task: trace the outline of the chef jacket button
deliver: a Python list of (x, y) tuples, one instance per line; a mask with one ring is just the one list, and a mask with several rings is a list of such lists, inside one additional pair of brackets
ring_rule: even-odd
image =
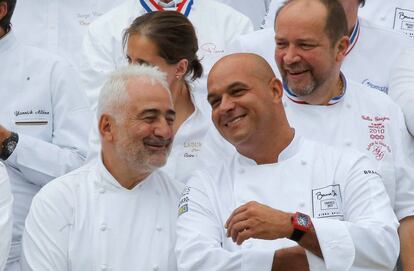
[(99, 190), (99, 193), (104, 194), (106, 191), (107, 190), (103, 187), (102, 186)]
[(352, 106), (350, 105), (352, 104), (347, 103), (346, 106), (349, 110)]
[(103, 231), (104, 231), (108, 228), (107, 227), (106, 223), (102, 223), (100, 226), (100, 230)]
[(251, 246), (253, 246), (251, 242), (247, 242), (245, 246), (247, 247), (245, 248), (249, 248), (249, 249), (253, 247)]
[(301, 208), (305, 207), (306, 203), (305, 205), (305, 201), (304, 203), (303, 201), (299, 203), (299, 207)]
[(157, 225), (156, 228), (156, 230), (160, 232), (161, 230), (162, 232), (162, 227), (159, 225)]
[(239, 170), (239, 174), (244, 174), (245, 172), (246, 171), (242, 168), (240, 169)]
[(346, 141), (345, 144), (345, 146), (350, 147), (352, 144), (352, 142), (350, 141)]
[(154, 271), (158, 271), (159, 270), (159, 266), (158, 265), (154, 265), (153, 268)]
[(305, 166), (307, 163), (305, 160), (301, 160), (301, 165)]
[(386, 20), (386, 16), (381, 16), (380, 19), (381, 21), (385, 21)]

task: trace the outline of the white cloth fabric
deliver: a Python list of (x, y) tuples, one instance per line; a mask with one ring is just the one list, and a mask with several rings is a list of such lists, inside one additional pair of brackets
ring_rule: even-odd
[(72, 63), (75, 67), (79, 66), (81, 55), (82, 40), (89, 24), (104, 13), (122, 3), (125, 0), (76, 0), (67, 1), (45, 0), (40, 1), (26, 0), (18, 0), (12, 19), (13, 27), (15, 31), (17, 38), (25, 44), (34, 46), (60, 55)]
[(414, 179), (413, 163), (408, 156), (413, 152), (414, 145), (410, 136), (407, 131), (402, 113), (399, 107), (386, 95), (377, 91), (373, 91), (359, 84), (348, 81), (345, 94), (338, 103), (329, 106), (307, 105), (294, 102), (285, 95), (283, 99), (287, 116), (290, 123), (298, 132), (313, 140), (340, 147), (351, 147), (365, 153), (377, 163), (378, 171), (382, 177), (385, 186), (398, 219), (400, 220), (407, 216), (414, 215)]
[(0, 73), (0, 99), (2, 103), (0, 110), (0, 123), (6, 128), (19, 134), (19, 141), (16, 148), (12, 154), (5, 162), (8, 172), (14, 197), (13, 216), (14, 214), (13, 241), (8, 264), (19, 259), (20, 254), (21, 236), (24, 225), (24, 220), (29, 209), (32, 198), (44, 184), (57, 177), (82, 165), (87, 153), (88, 132), (90, 128), (91, 113), (84, 93), (80, 90), (77, 77), (74, 69), (61, 59), (42, 50), (20, 44), (11, 31), (0, 40), (0, 57), (2, 65), (8, 71)]
[[(189, 174), (196, 169), (203, 168), (213, 163), (220, 163), (225, 160), (229, 160), (228, 156), (235, 151), (231, 144), (226, 141), (219, 135), (212, 122), (195, 102), (195, 98), (191, 95), (195, 110), (188, 119), (183, 122), (175, 134), (172, 148), (165, 166), (159, 169), (163, 172), (172, 180), (185, 183)], [(88, 161), (91, 161), (99, 157), (100, 145), (99, 132), (96, 124), (95, 124), (90, 135), (89, 146)]]
[[(102, 16), (90, 25), (83, 44), (83, 53), (81, 67), (81, 79), (93, 110), (96, 111), (97, 102), (100, 90), (108, 74), (118, 67), (125, 65), (126, 61), (122, 47), (122, 36), (123, 32), (132, 22), (137, 17), (147, 12), (137, 0), (126, 0), (123, 4)], [(226, 45), (230, 43), (236, 36), (252, 31), (253, 27), (251, 22), (247, 17), (224, 4), (215, 1), (207, 0), (195, 0), (188, 18), (194, 25), (197, 34), (199, 46), (198, 55), (205, 70), (205, 75), (203, 79), (198, 81), (203, 87), (206, 83), (206, 76), (211, 66), (224, 54)]]
[(411, 93), (414, 93), (414, 48), (410, 48), (402, 52), (397, 58), (391, 71), (389, 82), (389, 94), (396, 103), (400, 105), (405, 117), (406, 124), (411, 135), (414, 136), (414, 95)]
[(389, 80), (393, 65), (396, 61), (399, 54), (407, 48), (414, 47), (414, 41), (407, 38), (403, 35), (394, 31), (378, 27), (362, 19), (359, 18), (360, 32), (355, 44), (345, 58), (341, 69), (347, 78), (360, 83), (372, 89), (382, 91), (388, 94), (389, 86)]
[(23, 244), (22, 271), (35, 270), (51, 271), (62, 270), (80, 271), (91, 270), (121, 270), (125, 271), (142, 270), (176, 270), (176, 260), (174, 252), (174, 246), (176, 237), (175, 226), (177, 215), (176, 211), (182, 187), (158, 171), (154, 172), (131, 190), (123, 188), (110, 173), (100, 160), (96, 163), (87, 165), (60, 178), (53, 181), (43, 188), (34, 199), (30, 212), (27, 218)]
[(216, 0), (218, 1), (228, 5), (249, 17), (253, 24), (255, 29), (256, 29), (260, 28), (264, 21), (264, 18), (267, 13), (271, 0), (255, 0), (253, 6), (251, 0)]
[(6, 169), (4, 164), (0, 163), (0, 241), (0, 271), (3, 271), (6, 264), (9, 253), (12, 235), (12, 206), (13, 198), (11, 193), (10, 184)]
[(385, 28), (390, 29), (401, 32), (405, 34), (409, 37), (414, 39), (414, 1), (400, 0), (388, 0), (386, 1), (366, 1), (365, 6), (359, 9), (359, 16), (377, 25), (381, 26)]
[(180, 201), (179, 216), (177, 223), (177, 241), (176, 250), (179, 270), (221, 270), (250, 270), (270, 271), (275, 250), (296, 245), (293, 241), (286, 239), (270, 240), (250, 239), (239, 246), (226, 236), (224, 224), (234, 209), (250, 201), (255, 201), (286, 212), (301, 212), (310, 214), (323, 255), (324, 261), (307, 251), (307, 257), (311, 270), (359, 270), (391, 270), (397, 259), (399, 248), (397, 230), (398, 224), (379, 176), (375, 172), (375, 168), (368, 158), (354, 151), (336, 149), (297, 137), (281, 154), (276, 164), (257, 165), (254, 161), (237, 154), (229, 166), (207, 171), (196, 172), (189, 181)]

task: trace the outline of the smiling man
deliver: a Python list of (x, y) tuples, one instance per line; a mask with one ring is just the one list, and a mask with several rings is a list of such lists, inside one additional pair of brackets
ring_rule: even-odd
[(176, 270), (176, 262), (174, 253), (176, 209), (181, 188), (156, 169), (164, 165), (170, 150), (173, 138), (172, 128), (175, 117), (171, 96), (165, 80), (165, 75), (153, 67), (143, 66), (129, 66), (112, 74), (102, 89), (98, 106), (98, 121), (102, 148), (100, 160), (58, 179), (43, 188), (34, 200), (28, 217), (24, 237), (22, 270), (79, 270), (94, 270), (98, 268), (104, 270)]
[(239, 270), (287, 270), (291, 271), (318, 270), (391, 270), (397, 260), (398, 250), (397, 222), (381, 180), (369, 158), (355, 151), (342, 149), (335, 149), (303, 138), (291, 128), (286, 118), (282, 101), (283, 90), (280, 81), (275, 78), (271, 68), (263, 58), (252, 54), (235, 54), (223, 58), (213, 66), (208, 78), (208, 100), (212, 107), (212, 119), (217, 129), (237, 150), (229, 165), (207, 169), (194, 173), (190, 179), (180, 201), (176, 250), (179, 270)]

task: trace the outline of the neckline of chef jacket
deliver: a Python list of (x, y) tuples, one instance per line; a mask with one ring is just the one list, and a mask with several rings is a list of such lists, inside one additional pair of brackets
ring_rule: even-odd
[[(302, 139), (302, 138), (295, 130), (293, 139), (287, 147), (279, 154), (277, 163), (271, 163), (273, 164), (277, 164), (287, 160), (295, 156), (300, 151), (300, 147)], [(257, 166), (258, 164), (254, 160), (244, 156), (239, 153), (238, 154), (238, 160), (241, 166)], [(269, 164), (263, 164), (266, 165), (271, 165)]]
[(5, 52), (13, 47), (17, 41), (16, 37), (14, 34), (13, 30), (11, 30), (3, 36), (0, 40), (0, 53)]
[(133, 188), (132, 189), (128, 189), (122, 186), (113, 176), (108, 170), (104, 164), (103, 162), (101, 150), (99, 153), (99, 158), (97, 162), (97, 170), (100, 177), (101, 177), (99, 181), (100, 181), (104, 184), (106, 184), (115, 189), (133, 192), (134, 191), (136, 191), (144, 186), (147, 186), (147, 183), (151, 183), (151, 181), (150, 180), (155, 171), (153, 172), (139, 183)]

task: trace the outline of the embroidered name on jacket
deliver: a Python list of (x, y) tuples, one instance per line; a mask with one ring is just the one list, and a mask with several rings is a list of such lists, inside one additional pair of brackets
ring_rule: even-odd
[(390, 118), (385, 116), (377, 116), (369, 117), (371, 116), (361, 115), (362, 119), (366, 121), (367, 125), (368, 132), (369, 138), (369, 143), (367, 147), (367, 150), (372, 153), (375, 159), (379, 161), (384, 159), (387, 153), (390, 154), (392, 151), (390, 146), (386, 142), (386, 135), (387, 123), (390, 122)]
[(339, 183), (334, 185), (330, 185), (322, 188), (312, 189), (312, 195), (313, 217), (315, 218), (338, 217), (343, 217), (342, 208), (342, 197)]
[(202, 142), (198, 141), (188, 141), (184, 142), (184, 158), (197, 158), (200, 152), (201, 152), (202, 144), (203, 146)]

